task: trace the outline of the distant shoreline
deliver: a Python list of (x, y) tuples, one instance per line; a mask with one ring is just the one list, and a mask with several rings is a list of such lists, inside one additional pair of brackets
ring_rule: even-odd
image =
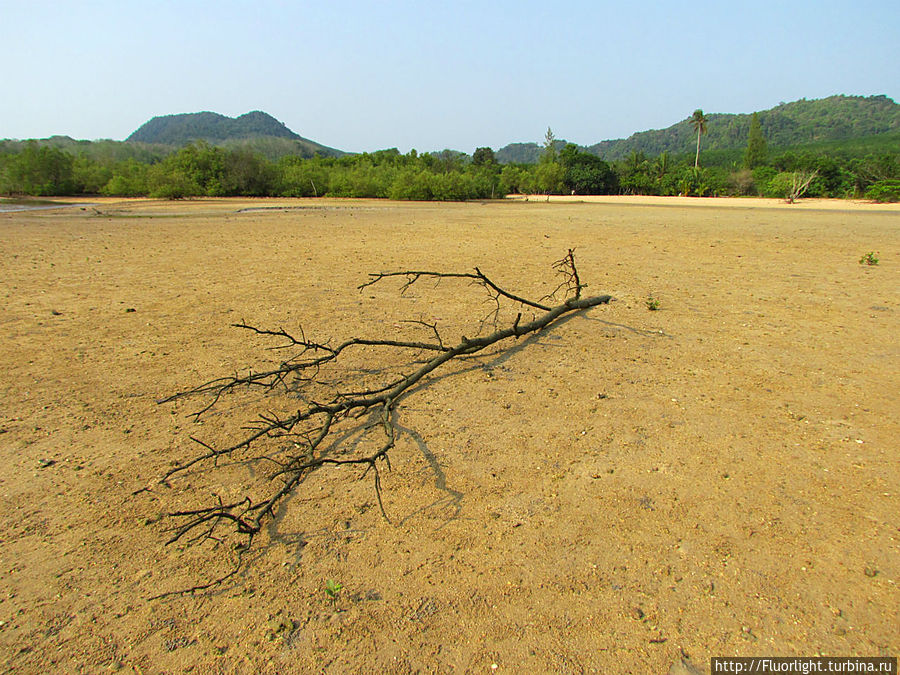
[(0, 198), (0, 213), (9, 213), (38, 210), (45, 210), (61, 208), (71, 208), (77, 206), (89, 206), (93, 204), (81, 201), (75, 202), (40, 199), (16, 198)]
[(516, 194), (506, 196), (507, 200), (535, 202), (568, 203), (589, 203), (623, 205), (696, 207), (767, 208), (802, 210), (826, 210), (830, 211), (851, 210), (900, 212), (900, 203), (880, 203), (863, 200), (824, 198), (811, 198), (799, 200), (793, 204), (789, 204), (783, 199), (756, 197), (693, 197), (642, 195), (549, 195), (526, 195)]
[[(880, 203), (863, 200), (824, 198), (801, 199), (791, 205), (782, 199), (755, 197), (693, 197), (638, 195), (549, 195), (533, 194), (528, 195), (514, 194), (494, 201), (500, 203), (527, 203), (531, 204), (562, 203), (573, 204), (577, 203), (620, 206), (770, 209), (802, 211), (849, 211), (880, 212), (900, 214), (900, 203)], [(143, 197), (126, 198), (120, 197), (93, 197), (89, 203), (78, 197), (56, 197), (52, 199), (0, 198), (0, 213), (6, 213), (37, 210), (146, 202), (175, 205), (180, 202), (235, 203), (254, 210), (295, 208), (299, 205), (332, 204), (360, 204), (365, 202), (397, 205), (422, 203), (445, 204), (461, 202), (394, 200), (370, 198), (298, 197), (198, 197), (181, 200), (171, 200)], [(492, 201), (475, 199), (471, 202), (488, 202)]]

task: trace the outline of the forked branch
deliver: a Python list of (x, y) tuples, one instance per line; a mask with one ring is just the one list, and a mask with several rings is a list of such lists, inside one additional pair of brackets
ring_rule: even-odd
[[(302, 405), (288, 413), (259, 413), (243, 434), (221, 448), (192, 437), (202, 451), (167, 471), (161, 480), (165, 483), (188, 471), (206, 471), (237, 463), (265, 463), (273, 467), (256, 487), (258, 492), (227, 502), (216, 496), (214, 503), (168, 514), (176, 521), (167, 544), (218, 544), (237, 537), (231, 571), (215, 581), (162, 595), (201, 591), (234, 575), (243, 563), (243, 555), (286, 497), (295, 491), (310, 473), (326, 465), (358, 465), (374, 475), (374, 488), (382, 515), (389, 520), (381, 497), (380, 462), (389, 469), (389, 453), (399, 437), (398, 404), (414, 387), (454, 358), (473, 355), (497, 343), (540, 331), (567, 314), (610, 302), (611, 295), (582, 297), (582, 285), (572, 250), (553, 267), (564, 279), (544, 301), (564, 290), (565, 298), (555, 306), (529, 300), (505, 290), (476, 268), (473, 273), (449, 273), (415, 270), (371, 274), (360, 289), (395, 278), (404, 279), (401, 293), (424, 277), (440, 280), (466, 279), (486, 289), (498, 308), (502, 300), (544, 313), (524, 322), (520, 311), (512, 323), (489, 334), (463, 338), (453, 346), (446, 346), (435, 324), (413, 322), (430, 330), (434, 339), (420, 340), (353, 338), (334, 346), (310, 340), (302, 330), (296, 336), (281, 329), (267, 331), (242, 322), (234, 326), (280, 341), (274, 348), (293, 351), (289, 357), (274, 367), (213, 380), (166, 398), (161, 403), (198, 395), (210, 398), (193, 416), (198, 419), (213, 408), (226, 395), (240, 389), (283, 389), (301, 399)], [(341, 370), (341, 356), (362, 349), (402, 355), (400, 372), (380, 371), (378, 379), (364, 378), (357, 387), (348, 370)], [(326, 380), (326, 368), (333, 379)], [(345, 441), (350, 437), (357, 439), (355, 443)]]

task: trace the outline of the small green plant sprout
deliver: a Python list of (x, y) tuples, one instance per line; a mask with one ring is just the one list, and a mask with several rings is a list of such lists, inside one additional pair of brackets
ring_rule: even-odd
[(334, 606), (338, 598), (339, 593), (343, 588), (342, 584), (332, 579), (326, 581), (324, 589), (332, 604)]
[(660, 309), (660, 301), (652, 295), (649, 295), (645, 303), (648, 310), (652, 311), (656, 311)]
[(859, 261), (860, 265), (866, 265), (873, 266), (879, 264), (879, 259), (876, 252), (867, 252), (861, 257)]

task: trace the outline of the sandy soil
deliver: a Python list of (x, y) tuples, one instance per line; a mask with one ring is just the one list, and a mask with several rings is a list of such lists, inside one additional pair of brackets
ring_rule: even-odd
[(507, 198), (516, 201), (539, 201), (555, 203), (585, 203), (619, 205), (627, 205), (728, 208), (773, 208), (782, 209), (787, 208), (794, 211), (821, 210), (836, 211), (871, 211), (900, 213), (900, 207), (896, 204), (881, 204), (868, 200), (812, 199), (802, 199), (789, 206), (783, 199), (748, 197), (725, 197), (707, 198), (685, 197), (667, 197), (636, 195), (593, 195), (589, 196), (567, 195), (552, 195), (548, 197), (544, 195), (512, 195)]
[[(365, 201), (110, 201), (87, 207), (0, 215), (0, 285), (5, 309), (0, 322), (0, 660), (9, 672), (605, 672), (662, 673), (684, 660), (705, 669), (710, 655), (897, 655), (900, 650), (900, 468), (897, 439), (900, 435), (900, 209), (843, 203), (795, 207), (742, 200), (621, 200), (436, 205)], [(616, 301), (563, 322), (537, 338), (453, 367), (404, 401), (399, 414), (404, 429), (383, 482), (388, 524), (378, 511), (371, 479), (352, 467), (317, 471), (283, 507), (241, 576), (209, 593), (147, 601), (151, 595), (203, 582), (227, 571), (226, 552), (165, 547), (168, 510), (208, 504), (211, 492), (237, 496), (252, 470), (243, 466), (223, 475), (193, 473), (133, 495), (197, 450), (190, 435), (216, 445), (273, 400), (242, 410), (237, 396), (197, 425), (188, 415), (200, 402), (157, 405), (157, 398), (275, 357), (266, 344), (228, 326), (238, 320), (338, 339), (352, 335), (417, 335), (406, 319), (437, 320), (451, 339), (474, 332), (486, 306), (474, 287), (418, 285), (400, 297), (394, 284), (356, 291), (367, 272), (410, 267), (465, 271), (476, 265), (515, 292), (538, 298), (555, 286), (549, 266), (573, 246), (590, 293), (612, 293)], [(333, 606), (323, 590), (329, 578), (344, 586)], [(877, 267), (858, 264), (867, 251), (879, 252)], [(660, 311), (647, 310), (648, 295), (659, 300)]]

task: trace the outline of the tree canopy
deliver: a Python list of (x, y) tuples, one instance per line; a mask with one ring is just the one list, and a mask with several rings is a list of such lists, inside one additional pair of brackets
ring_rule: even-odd
[(749, 169), (753, 169), (766, 163), (768, 152), (766, 140), (762, 130), (762, 127), (757, 113), (752, 113), (750, 125), (747, 146), (744, 156), (744, 166)]

